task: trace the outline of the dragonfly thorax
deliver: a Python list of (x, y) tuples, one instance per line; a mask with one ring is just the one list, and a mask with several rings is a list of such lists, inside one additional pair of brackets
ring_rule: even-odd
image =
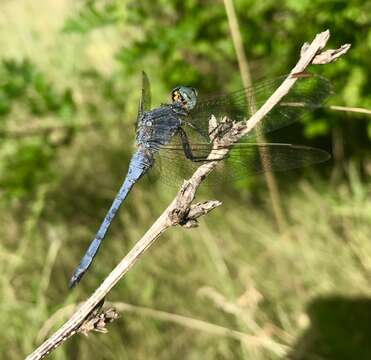
[(169, 143), (169, 142), (178, 130), (181, 125), (181, 117), (186, 116), (186, 111), (177, 104), (164, 104), (158, 108), (145, 112), (139, 117), (136, 138), (137, 145), (141, 148), (147, 149), (151, 151), (157, 151), (160, 147)]

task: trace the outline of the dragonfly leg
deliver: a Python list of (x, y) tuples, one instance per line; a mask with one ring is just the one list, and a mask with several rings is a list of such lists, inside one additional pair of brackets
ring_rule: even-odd
[(209, 132), (210, 139), (211, 138), (215, 138), (216, 136), (220, 138), (224, 136), (231, 128), (233, 125), (233, 121), (232, 121), (228, 118), (226, 118), (222, 120), (224, 121), (219, 122), (215, 128)]
[[(233, 122), (228, 118), (224, 119), (222, 120), (224, 121), (219, 122), (215, 128), (213, 130), (209, 131), (207, 139), (211, 142), (210, 139), (212, 139), (216, 136), (222, 137), (223, 136), (230, 130), (233, 124)], [(206, 137), (204, 133), (198, 128), (193, 124), (187, 121), (182, 120), (182, 125), (186, 125), (190, 127), (201, 135), (201, 136)]]
[(186, 133), (183, 128), (180, 127), (178, 130), (178, 133), (180, 137), (184, 153), (186, 158), (194, 162), (203, 162), (210, 161), (204, 157), (206, 156), (194, 156), (192, 152), (190, 144)]

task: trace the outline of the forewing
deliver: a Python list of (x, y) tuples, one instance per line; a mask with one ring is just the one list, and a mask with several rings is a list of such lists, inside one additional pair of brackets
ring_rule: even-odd
[[(247, 88), (225, 95), (199, 101), (196, 106), (191, 112), (189, 118), (189, 122), (201, 133), (206, 137), (208, 134), (208, 125), (211, 114), (220, 119), (225, 116), (234, 121), (241, 121), (247, 119), (260, 108), (286, 78), (288, 75), (260, 82), (253, 87)], [(313, 110), (324, 101), (331, 92), (330, 82), (321, 76), (309, 74), (303, 74), (299, 78), (289, 92), (266, 116), (261, 122), (258, 129), (263, 133), (267, 133), (283, 127), (287, 126), (296, 121), (307, 111)], [(254, 135), (254, 131), (249, 136), (251, 140)]]

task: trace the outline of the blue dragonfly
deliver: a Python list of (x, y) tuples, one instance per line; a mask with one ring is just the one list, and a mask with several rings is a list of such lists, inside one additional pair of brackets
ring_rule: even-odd
[[(136, 124), (136, 139), (137, 149), (130, 161), (126, 177), (113, 202), (89, 247), (72, 275), (69, 286), (74, 287), (80, 280), (92, 263), (115, 215), (135, 183), (156, 163), (163, 177), (174, 180), (174, 175), (184, 179), (200, 164), (214, 160), (208, 157), (213, 146), (209, 132), (209, 121), (212, 114), (218, 119), (226, 117), (234, 121), (247, 120), (252, 114), (251, 102), (254, 101), (254, 108), (259, 108), (282, 82), (286, 76), (260, 82), (253, 87), (239, 90), (229, 94), (199, 100), (196, 89), (180, 85), (171, 91), (171, 102), (151, 110), (151, 98), (150, 83), (147, 75), (142, 72), (142, 88)], [(326, 79), (320, 76), (308, 74), (298, 74), (299, 78), (289, 93), (266, 115), (258, 129), (251, 132), (237, 143), (231, 146), (229, 151), (220, 162), (224, 176), (231, 180), (266, 171), (283, 171), (325, 161), (329, 158), (329, 153), (319, 149), (289, 144), (271, 143), (256, 143), (257, 132), (264, 134), (291, 124), (308, 111), (315, 109), (331, 92), (330, 84)], [(219, 159), (218, 150), (225, 152), (222, 147), (214, 149), (215, 159)], [(263, 152), (269, 156), (259, 156)]]

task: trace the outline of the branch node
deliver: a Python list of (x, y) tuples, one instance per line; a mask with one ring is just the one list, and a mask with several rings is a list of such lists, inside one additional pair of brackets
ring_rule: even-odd
[(193, 228), (198, 226), (198, 221), (196, 220), (200, 217), (205, 215), (214, 209), (222, 204), (222, 202), (215, 200), (209, 200), (211, 201), (207, 201), (200, 203), (198, 203), (191, 205), (188, 213), (185, 218), (183, 218), (181, 222), (179, 222), (180, 225), (186, 228)]
[(82, 335), (88, 336), (89, 331), (94, 331), (102, 333), (108, 333), (107, 325), (115, 320), (119, 318), (119, 314), (115, 308), (109, 308), (102, 311), (100, 310), (93, 312), (91, 316), (85, 320), (79, 328), (78, 332), (84, 334)]

